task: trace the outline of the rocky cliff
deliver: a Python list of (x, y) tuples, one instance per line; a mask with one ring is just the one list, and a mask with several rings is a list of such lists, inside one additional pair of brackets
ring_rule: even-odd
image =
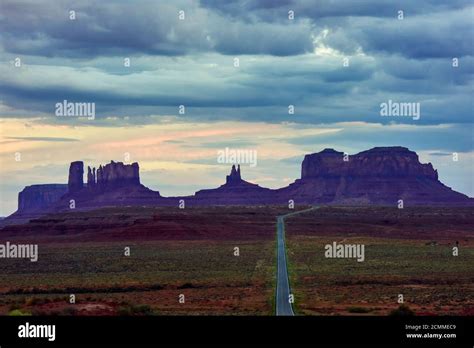
[[(104, 166), (100, 165), (97, 170), (88, 166), (87, 175), (87, 188), (90, 192), (91, 190), (100, 191), (109, 190), (122, 187), (138, 186), (140, 185), (139, 172), (139, 166), (136, 162), (129, 165), (122, 162), (116, 162), (112, 161)], [(84, 171), (84, 163), (80, 161), (70, 163), (68, 185), (68, 192), (72, 194), (80, 191), (85, 188), (83, 181)]]
[(44, 184), (27, 186), (19, 193), (18, 202), (18, 210), (6, 219), (6, 223), (24, 222), (51, 212), (67, 211), (71, 209), (71, 200), (74, 200), (75, 209), (87, 209), (104, 206), (117, 206), (141, 204), (159, 205), (162, 198), (158, 192), (151, 190), (140, 184), (138, 162), (129, 165), (112, 161), (108, 164), (97, 169), (88, 167), (87, 176), (87, 185), (84, 184), (84, 164), (81, 160), (70, 163), (68, 184)]
[(302, 164), (301, 177), (288, 187), (279, 190), (279, 197), (290, 197), (300, 202), (311, 203), (385, 204), (394, 205), (401, 199), (406, 204), (418, 205), (423, 204), (461, 204), (470, 202), (468, 197), (452, 190), (439, 181), (437, 172), (430, 163), (424, 164), (420, 163), (418, 156), (415, 152), (403, 147), (377, 147), (370, 150), (364, 151), (354, 155), (347, 155), (329, 148), (317, 153), (306, 155)]
[(377, 147), (370, 150), (364, 151), (354, 155), (347, 155), (345, 156), (343, 152), (339, 152), (332, 149), (326, 149), (318, 153), (306, 155), (302, 164), (301, 179), (307, 179), (325, 177), (373, 177), (396, 178), (420, 178), (437, 180), (439, 176), (430, 163), (426, 164), (421, 164), (416, 153), (404, 147)]
[(84, 170), (84, 165), (82, 161), (75, 161), (70, 164), (68, 182), (68, 190), (70, 193), (79, 191), (83, 189), (84, 184), (83, 180)]
[(87, 185), (89, 189), (103, 190), (131, 186), (136, 186), (140, 185), (139, 170), (139, 165), (135, 162), (129, 165), (119, 162), (112, 161), (104, 166), (100, 165), (98, 169), (88, 167), (88, 181)]
[(349, 155), (330, 149), (305, 156), (301, 169), (301, 178), (288, 186), (277, 190), (273, 190), (242, 180), (240, 167), (232, 166), (230, 174), (226, 176), (226, 183), (217, 188), (200, 190), (194, 196), (178, 197), (163, 197), (156, 191), (151, 190), (140, 183), (138, 163), (128, 164), (111, 161), (108, 165), (87, 169), (87, 186), (83, 183), (84, 165), (81, 161), (72, 162), (69, 169), (68, 185), (55, 184), (27, 186), (19, 195), (19, 204), (18, 211), (12, 215), (20, 218), (32, 212), (37, 213), (69, 210), (71, 198), (76, 202), (76, 209), (87, 209), (106, 206), (152, 205), (161, 206), (177, 206), (179, 201), (185, 200), (187, 205), (219, 205), (288, 204), (289, 199), (298, 204), (339, 204), (362, 205), (370, 204), (396, 206), (401, 199), (405, 205), (474, 205), (473, 199), (451, 189), (439, 181), (437, 172), (430, 163), (422, 165), (416, 153), (403, 147), (377, 147), (354, 155)]
[(18, 212), (29, 212), (41, 210), (46, 208), (50, 206), (57, 201), (68, 192), (68, 185), (64, 184), (42, 184), (40, 185), (33, 185), (25, 187), (18, 195)]
[[(76, 209), (80, 209), (103, 206), (144, 205), (149, 205), (158, 204), (161, 198), (160, 193), (149, 189), (140, 183), (139, 171), (139, 167), (138, 163), (127, 164), (112, 161), (105, 165), (101, 165), (97, 168), (88, 166), (87, 171), (87, 185), (84, 185), (82, 189), (69, 190), (67, 195), (60, 201), (56, 205), (58, 210), (64, 209), (69, 206), (69, 200), (72, 199), (76, 202)], [(72, 162), (70, 168), (70, 172), (80, 173), (83, 172), (83, 162)], [(72, 183), (70, 174), (69, 188), (79, 186), (74, 183), (81, 180), (75, 176), (72, 176), (73, 180)]]
[(239, 164), (237, 170), (234, 164), (233, 166), (232, 166), (230, 174), (226, 176), (226, 185), (236, 185), (241, 184), (243, 180), (241, 178), (240, 164)]

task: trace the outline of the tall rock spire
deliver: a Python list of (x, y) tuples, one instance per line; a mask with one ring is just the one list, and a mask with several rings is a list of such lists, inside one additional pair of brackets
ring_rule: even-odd
[(238, 165), (238, 169), (236, 169), (235, 165), (232, 165), (232, 168), (230, 173), (231, 174), (226, 176), (226, 184), (230, 185), (237, 184), (241, 182), (242, 182), (240, 169), (240, 165)]
[(83, 180), (84, 170), (84, 165), (82, 161), (75, 161), (70, 164), (68, 182), (68, 192), (71, 193), (79, 191), (83, 188), (84, 184)]

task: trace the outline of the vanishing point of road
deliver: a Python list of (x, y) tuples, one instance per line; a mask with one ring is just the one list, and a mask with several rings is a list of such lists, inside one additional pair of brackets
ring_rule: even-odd
[(285, 230), (284, 219), (291, 216), (317, 209), (318, 207), (311, 208), (283, 215), (277, 217), (277, 272), (276, 295), (276, 316), (294, 316), (292, 305), (290, 302), (290, 287), (287, 266), (285, 242)]

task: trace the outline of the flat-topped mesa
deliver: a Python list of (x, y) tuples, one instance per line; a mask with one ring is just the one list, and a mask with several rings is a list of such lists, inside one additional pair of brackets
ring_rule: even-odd
[(342, 166), (346, 167), (346, 162), (343, 161), (344, 153), (336, 151), (333, 149), (325, 149), (319, 153), (309, 154), (305, 156), (302, 165), (301, 174), (301, 178), (304, 179), (332, 176), (341, 176), (344, 170)]
[[(89, 167), (87, 169), (87, 190), (102, 190), (110, 188), (115, 188), (140, 185), (139, 172), (139, 167), (138, 163), (126, 164), (122, 162), (116, 162), (112, 161), (104, 166), (100, 165), (98, 169)], [(83, 175), (84, 177), (84, 165), (82, 161), (71, 162), (69, 171), (68, 190), (69, 193), (74, 193), (84, 189)]]
[(232, 167), (230, 174), (226, 176), (226, 185), (234, 185), (242, 183), (243, 180), (241, 178), (240, 164), (239, 164), (237, 170), (234, 164)]
[(318, 153), (306, 155), (302, 165), (302, 179), (309, 179), (329, 177), (338, 177), (342, 176), (351, 177), (383, 177), (387, 178), (394, 177), (406, 177), (421, 178), (437, 180), (438, 176), (437, 172), (430, 163), (426, 164), (420, 163), (417, 153), (403, 147), (378, 147), (349, 156), (332, 149), (326, 149)]
[(404, 177), (420, 178), (427, 179), (438, 180), (438, 173), (433, 167), (431, 163), (424, 164), (420, 163), (419, 158), (416, 152), (412, 151), (404, 147), (396, 146), (394, 147), (378, 147), (365, 151), (359, 153), (350, 157), (350, 175), (357, 173), (358, 176), (382, 176), (386, 178), (395, 177), (399, 178)]
[[(242, 179), (240, 165), (233, 165), (225, 183), (217, 188), (200, 190), (193, 196), (185, 196), (186, 204), (203, 205), (261, 205), (286, 204), (290, 200), (302, 204), (337, 204), (360, 205), (372, 204), (395, 205), (402, 199), (408, 205), (465, 205), (474, 206), (474, 199), (453, 190), (439, 181), (437, 172), (430, 163), (422, 165), (416, 153), (404, 147), (378, 147), (352, 155), (330, 149), (305, 156), (301, 169), (301, 178), (287, 186), (279, 189), (268, 189)], [(87, 187), (84, 183), (84, 165), (81, 160), (70, 163), (68, 184), (45, 184), (27, 186), (19, 195), (18, 211), (11, 215), (10, 221), (20, 221), (32, 216), (49, 212), (70, 211), (70, 199), (74, 198), (78, 209), (110, 206), (165, 206), (176, 205), (178, 197), (162, 197), (158, 191), (151, 190), (140, 183), (138, 163), (127, 164), (112, 161), (98, 169), (87, 167)]]
[(104, 166), (100, 165), (98, 169), (93, 168), (90, 172), (90, 182), (88, 182), (88, 187), (101, 189), (108, 188), (113, 188), (129, 186), (140, 185), (139, 172), (139, 165), (135, 162), (131, 164), (125, 164), (122, 162), (116, 162), (112, 161)]
[(38, 185), (33, 185), (27, 186), (19, 193), (18, 198), (18, 212), (30, 212), (47, 208), (56, 202), (60, 200), (61, 197), (67, 193), (68, 189), (68, 185), (64, 184), (40, 184)]

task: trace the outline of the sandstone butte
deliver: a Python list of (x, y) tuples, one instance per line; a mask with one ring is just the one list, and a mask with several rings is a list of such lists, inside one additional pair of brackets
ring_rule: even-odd
[(218, 188), (201, 190), (190, 196), (172, 197), (165, 197), (141, 184), (138, 163), (127, 164), (112, 161), (106, 165), (95, 168), (88, 167), (84, 183), (84, 164), (81, 160), (70, 163), (68, 184), (38, 184), (25, 187), (19, 194), (18, 210), (7, 219), (41, 216), (46, 213), (70, 210), (71, 199), (75, 201), (75, 209), (92, 209), (97, 207), (145, 205), (156, 206), (178, 206), (180, 200), (185, 200), (186, 206), (207, 205), (218, 205), (287, 204), (290, 199), (296, 204), (369, 205), (396, 205), (399, 200), (403, 200), (405, 206), (426, 205), (474, 205), (473, 199), (446, 186), (439, 181), (437, 172), (430, 163), (422, 164), (415, 152), (403, 147), (377, 147), (350, 156), (329, 148), (320, 152), (306, 155), (301, 165), (301, 177), (286, 187), (275, 189), (265, 188), (242, 179), (240, 166), (233, 165), (225, 183)]

